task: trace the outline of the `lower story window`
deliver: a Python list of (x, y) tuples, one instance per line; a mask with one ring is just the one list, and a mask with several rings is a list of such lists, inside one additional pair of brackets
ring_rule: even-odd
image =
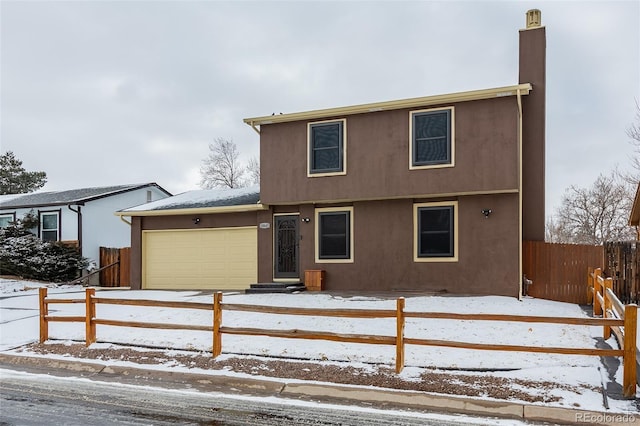
[(0, 214), (0, 228), (6, 228), (8, 227), (10, 223), (15, 221), (15, 215), (13, 214)]
[(43, 241), (59, 241), (59, 214), (56, 212), (48, 212), (46, 213), (40, 213), (40, 234)]
[(316, 210), (316, 262), (353, 262), (353, 243), (352, 230), (353, 208), (349, 207), (343, 207), (339, 208), (324, 208)]
[(415, 261), (457, 261), (457, 202), (439, 202), (437, 203), (430, 203), (416, 204), (414, 214), (415, 238)]

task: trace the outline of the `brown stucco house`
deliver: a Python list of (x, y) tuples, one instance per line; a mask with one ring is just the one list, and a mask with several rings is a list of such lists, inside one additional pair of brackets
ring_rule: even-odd
[[(252, 198), (236, 198), (232, 189), (225, 195), (215, 194), (200, 206), (176, 203), (170, 208), (144, 207), (117, 213), (132, 219), (132, 288), (246, 288), (253, 282), (290, 282), (304, 280), (305, 271), (322, 271), (324, 290), (364, 292), (395, 291), (433, 291), (466, 294), (522, 295), (522, 240), (544, 240), (545, 188), (545, 62), (546, 38), (538, 10), (527, 12), (527, 28), (520, 31), (519, 82), (510, 86), (295, 113), (249, 118), (243, 120), (260, 134), (261, 186)], [(247, 267), (253, 274), (237, 279)]]

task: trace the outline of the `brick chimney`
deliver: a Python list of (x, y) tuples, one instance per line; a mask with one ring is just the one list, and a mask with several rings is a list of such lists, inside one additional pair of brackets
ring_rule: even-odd
[(531, 83), (533, 89), (528, 96), (522, 97), (523, 119), (523, 146), (522, 150), (523, 166), (522, 174), (523, 218), (523, 240), (544, 241), (545, 235), (545, 136), (546, 48), (546, 35), (545, 28), (541, 22), (541, 12), (537, 9), (533, 9), (526, 12), (526, 28), (519, 31), (519, 83)]

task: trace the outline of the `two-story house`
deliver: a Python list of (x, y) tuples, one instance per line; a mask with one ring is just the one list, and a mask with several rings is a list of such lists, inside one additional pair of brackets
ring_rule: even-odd
[[(201, 260), (190, 263), (189, 274), (211, 275), (196, 282), (173, 277), (172, 286), (202, 288), (246, 288), (251, 282), (234, 280), (241, 265), (252, 267), (257, 282), (299, 281), (307, 270), (323, 270), (325, 290), (364, 292), (397, 291), (430, 291), (518, 296), (522, 290), (522, 240), (544, 240), (545, 136), (545, 30), (540, 21), (540, 11), (528, 11), (526, 28), (520, 31), (519, 81), (511, 86), (303, 112), (248, 118), (243, 120), (260, 134), (261, 183), (258, 200), (220, 205), (216, 198), (196, 209), (175, 204), (173, 209), (150, 206), (118, 213), (132, 218), (132, 287), (167, 288), (157, 280), (168, 273), (171, 257), (189, 258), (187, 247), (201, 247), (190, 254)], [(232, 248), (249, 238), (258, 248), (245, 259), (224, 250), (225, 244)], [(205, 266), (217, 252), (226, 257), (214, 271)], [(216, 230), (227, 232), (208, 239), (202, 236)], [(149, 253), (166, 253), (161, 259)], [(174, 269), (186, 263), (177, 260)]]

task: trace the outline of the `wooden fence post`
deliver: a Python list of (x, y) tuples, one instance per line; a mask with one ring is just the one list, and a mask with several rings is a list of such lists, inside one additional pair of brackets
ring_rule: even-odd
[(397, 320), (396, 343), (396, 373), (399, 374), (402, 370), (404, 366), (404, 339), (405, 317), (404, 313), (405, 301), (403, 297), (397, 298), (396, 320)]
[(592, 274), (594, 273), (594, 268), (588, 266), (587, 271), (587, 298), (588, 304), (593, 304), (593, 297), (594, 297), (593, 293), (594, 289), (593, 278)]
[(214, 358), (220, 355), (222, 350), (222, 346), (220, 329), (222, 321), (222, 311), (221, 307), (222, 297), (222, 293), (217, 291), (214, 295), (213, 323), (213, 346), (212, 355)]
[[(607, 278), (604, 283), (604, 286), (602, 290), (603, 294), (604, 305), (603, 312), (603, 318), (607, 318), (608, 313), (612, 307), (612, 303), (607, 291), (606, 289), (613, 290), (613, 282), (612, 278)], [(603, 329), (603, 338), (606, 340), (611, 337), (611, 327), (606, 325), (605, 325)]]
[(599, 301), (597, 297), (598, 293), (602, 291), (600, 283), (599, 278), (602, 272), (600, 268), (596, 268), (594, 271), (594, 285), (593, 308), (593, 315), (598, 316), (602, 314), (602, 308)]
[(40, 287), (39, 290), (39, 297), (40, 331), (40, 343), (44, 343), (48, 338), (48, 323), (46, 318), (48, 315), (48, 305), (45, 301), (48, 291), (47, 287)]
[(636, 362), (637, 308), (637, 304), (630, 304), (625, 306), (624, 321), (624, 344), (623, 367), (623, 396), (629, 398), (635, 398), (636, 392), (636, 377), (637, 371)]
[(86, 339), (86, 347), (96, 342), (96, 326), (94, 320), (96, 314), (95, 303), (93, 298), (95, 295), (95, 288), (86, 288), (86, 312), (85, 317)]

